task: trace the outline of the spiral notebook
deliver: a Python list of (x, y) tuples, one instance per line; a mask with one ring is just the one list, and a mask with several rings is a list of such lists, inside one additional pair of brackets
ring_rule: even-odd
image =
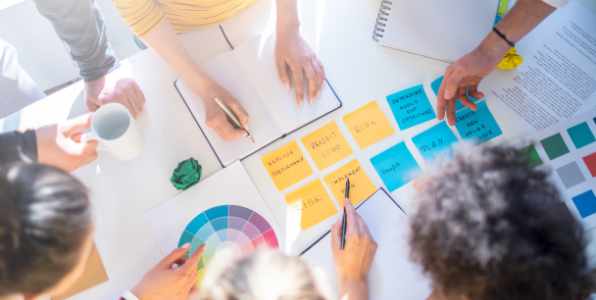
[(498, 0), (418, 0), (414, 1), (408, 0), (382, 0), (373, 32), (373, 40), (384, 46), (427, 57), (447, 62), (452, 62), (475, 48), (492, 29), (497, 10)]
[(222, 168), (237, 160), (241, 160), (273, 142), (303, 127), (340, 108), (343, 105), (327, 79), (323, 85), (318, 99), (312, 103), (305, 102), (300, 106), (296, 103), (293, 90), (284, 87), (278, 77), (274, 59), (274, 37), (264, 35), (237, 46), (231, 51), (222, 54), (202, 65), (203, 69), (214, 79), (223, 86), (242, 104), (249, 116), (248, 128), (255, 141), (253, 144), (247, 137), (232, 141), (226, 141), (219, 137), (216, 132), (207, 126), (205, 122), (205, 111), (200, 97), (192, 92), (190, 88), (181, 80), (175, 80), (174, 85), (215, 154)]

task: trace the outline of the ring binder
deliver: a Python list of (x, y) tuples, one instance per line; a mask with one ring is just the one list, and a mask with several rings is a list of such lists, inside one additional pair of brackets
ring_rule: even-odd
[(391, 0), (382, 0), (380, 6), (380, 7), (374, 27), (372, 36), (373, 40), (378, 42), (384, 35), (386, 25), (388, 20), (387, 18), (392, 8), (392, 4), (393, 4)]

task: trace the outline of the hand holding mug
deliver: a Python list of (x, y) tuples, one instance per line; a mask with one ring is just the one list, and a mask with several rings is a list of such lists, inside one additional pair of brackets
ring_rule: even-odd
[(36, 130), (36, 134), (38, 157), (38, 162), (54, 166), (69, 172), (77, 169), (82, 166), (91, 162), (97, 158), (97, 141), (91, 141), (82, 139), (82, 135), (91, 127), (91, 114), (84, 115), (61, 123), (43, 127)]
[(119, 103), (109, 103), (100, 107), (93, 115), (91, 122), (90, 131), (83, 136), (83, 140), (96, 140), (99, 144), (99, 150), (108, 152), (117, 159), (122, 160), (129, 160), (133, 159), (139, 155), (142, 149), (142, 140), (134, 119), (128, 109), (123, 105)]

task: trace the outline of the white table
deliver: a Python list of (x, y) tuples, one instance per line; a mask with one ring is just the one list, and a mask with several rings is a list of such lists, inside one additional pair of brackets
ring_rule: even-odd
[[(201, 162), (206, 177), (221, 168), (186, 108), (171, 84), (176, 77), (173, 71), (151, 50), (141, 52), (122, 63), (119, 73), (137, 79), (147, 98), (146, 109), (138, 121), (144, 137), (145, 145), (143, 154), (136, 160), (124, 163), (105, 157), (77, 171), (76, 175), (90, 188), (96, 211), (96, 241), (110, 277), (108, 282), (74, 297), (72, 299), (113, 299), (122, 291), (128, 289), (159, 259), (154, 243), (145, 238), (148, 230), (141, 217), (144, 212), (179, 193), (170, 185), (169, 176), (178, 162), (192, 156)], [(446, 64), (380, 47), (371, 41), (371, 32), (379, 4), (379, 0), (327, 0), (323, 1), (301, 1), (303, 32), (324, 63), (327, 74), (344, 103), (342, 110), (277, 143), (278, 145), (300, 136), (330, 119), (336, 118), (370, 100), (380, 100), (390, 93), (413, 84), (432, 80), (443, 71)], [(0, 131), (18, 128), (30, 128), (59, 121), (83, 113), (82, 84), (78, 83), (51, 96), (0, 122)], [(239, 43), (257, 33), (267, 19), (262, 16), (268, 5), (262, 0), (256, 7), (223, 24), (233, 44)], [(186, 35), (185, 44), (195, 59), (201, 61), (228, 49), (217, 28), (211, 26)], [(270, 179), (264, 176), (258, 154), (244, 160), (244, 165), (267, 201), (281, 201), (279, 195), (271, 191)], [(374, 176), (369, 169), (368, 175)]]

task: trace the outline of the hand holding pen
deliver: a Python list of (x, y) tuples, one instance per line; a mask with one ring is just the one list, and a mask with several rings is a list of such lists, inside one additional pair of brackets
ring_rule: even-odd
[(254, 138), (248, 130), (246, 125), (241, 122), (237, 114), (227, 105), (217, 97), (216, 96), (213, 100), (224, 113), (226, 115), (227, 121), (231, 124), (234, 129), (243, 131), (246, 135), (246, 137), (250, 139), (252, 143), (256, 143), (255, 142)]
[[(335, 261), (338, 278), (340, 283), (348, 281), (366, 281), (377, 248), (377, 244), (373, 239), (366, 224), (349, 200), (349, 191), (344, 202), (345, 217), (340, 218), (336, 224), (332, 227), (332, 250)], [(345, 236), (344, 249), (341, 248), (342, 234), (342, 220), (345, 220)]]
[[(248, 135), (242, 128), (248, 130), (249, 115), (235, 97), (224, 88), (214, 81), (209, 81), (206, 88), (192, 89), (202, 100), (205, 110), (205, 123), (210, 129), (216, 132), (218, 136), (228, 141), (244, 138)], [(232, 114), (227, 114), (215, 100), (216, 97), (228, 110)], [(234, 115), (241, 126), (236, 126), (230, 119), (230, 115)]]

